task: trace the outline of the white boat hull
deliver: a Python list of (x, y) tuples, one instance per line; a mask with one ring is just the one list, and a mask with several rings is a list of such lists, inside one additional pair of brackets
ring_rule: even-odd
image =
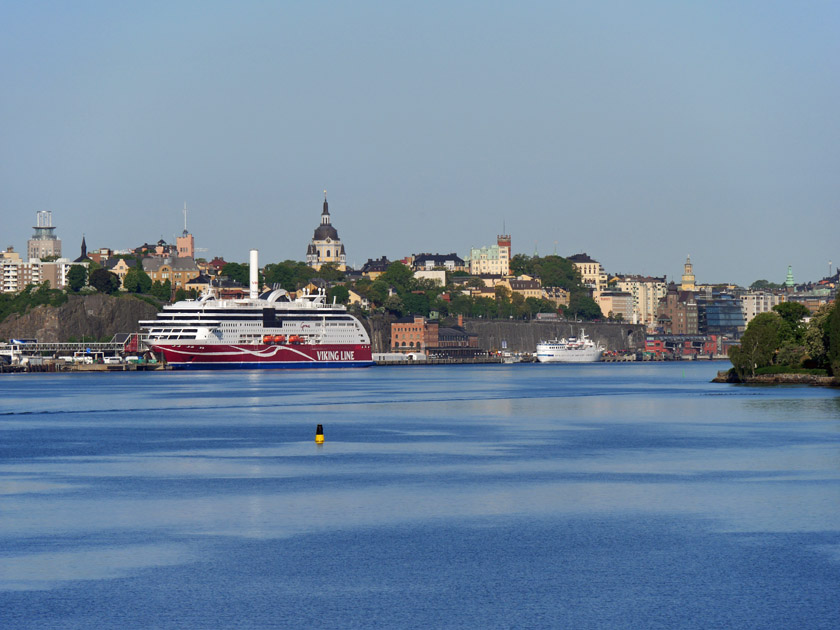
[(590, 348), (579, 350), (545, 350), (541, 351), (538, 345), (537, 358), (538, 361), (544, 363), (553, 362), (576, 363), (586, 363), (597, 362), (601, 360), (602, 350), (599, 348)]
[(536, 349), (536, 354), (538, 362), (588, 363), (600, 361), (604, 349), (595, 343), (581, 331), (580, 339), (573, 337), (568, 339), (545, 341), (538, 343)]

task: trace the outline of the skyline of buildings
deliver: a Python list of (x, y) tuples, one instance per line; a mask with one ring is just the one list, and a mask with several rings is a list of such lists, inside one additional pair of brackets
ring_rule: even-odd
[[(677, 334), (695, 334), (698, 309), (692, 296), (702, 294), (708, 303), (717, 287), (723, 286), (738, 304), (746, 324), (756, 314), (770, 309), (784, 297), (765, 291), (746, 291), (733, 285), (705, 285), (697, 282), (690, 256), (686, 258), (679, 284), (669, 283), (666, 274), (651, 277), (634, 274), (609, 274), (597, 260), (584, 252), (566, 256), (580, 275), (581, 281), (606, 317), (643, 324), (649, 329), (658, 328)], [(73, 261), (61, 257), (62, 247), (50, 211), (37, 211), (33, 237), (27, 242), (28, 260), (24, 260), (11, 247), (1, 253), (2, 277), (0, 288), (3, 292), (15, 292), (30, 283), (37, 284), (48, 279), (53, 287), (64, 287), (70, 265), (92, 260), (103, 264), (123, 281), (131, 265), (116, 258), (121, 255), (143, 255), (142, 268), (155, 281), (170, 281), (174, 288), (193, 288), (202, 270), (196, 262), (195, 236), (187, 229), (185, 203), (183, 231), (171, 246), (162, 239), (155, 245), (144, 244), (131, 250), (119, 252), (108, 248), (99, 248), (88, 257), (84, 234), (82, 238), (81, 256)], [(558, 305), (568, 305), (569, 293), (555, 287), (542, 287), (538, 278), (510, 276), (510, 263), (513, 256), (511, 234), (500, 234), (494, 245), (470, 248), (467, 256), (463, 259), (455, 254), (412, 254), (400, 259), (415, 270), (419, 277), (441, 267), (450, 271), (464, 270), (485, 280), (485, 289), (476, 289), (476, 295), (493, 295), (497, 285), (504, 285), (512, 294), (547, 299)], [(341, 271), (353, 271), (346, 265), (346, 249), (331, 218), (325, 190), (320, 222), (306, 248), (306, 264), (316, 270), (329, 262)], [(385, 257), (368, 260), (362, 268), (361, 274), (375, 279), (391, 262)], [(792, 269), (788, 267), (785, 283), (779, 283), (789, 294), (795, 287)], [(818, 295), (808, 306), (819, 303)]]

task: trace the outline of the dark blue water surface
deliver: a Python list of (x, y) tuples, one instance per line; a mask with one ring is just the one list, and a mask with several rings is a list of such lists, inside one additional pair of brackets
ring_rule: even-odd
[[(688, 364), (451, 366), (273, 372), (4, 375), (0, 378), (0, 628), (840, 628), (840, 391), (805, 387), (748, 387), (708, 383), (722, 363)], [(318, 423), (324, 424), (326, 444), (313, 443)]]

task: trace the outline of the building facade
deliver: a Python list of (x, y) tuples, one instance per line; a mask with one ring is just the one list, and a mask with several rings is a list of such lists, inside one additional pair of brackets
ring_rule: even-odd
[(468, 257), (469, 263), (469, 273), (472, 275), (482, 275), (505, 276), (510, 275), (511, 241), (511, 235), (497, 235), (497, 244), (493, 246), (477, 248), (472, 248)]
[(38, 259), (24, 261), (15, 253), (16, 257), (8, 256), (0, 257), (0, 293), (16, 293), (24, 289), (29, 285), (38, 285), (44, 282), (48, 282), (51, 289), (64, 289), (67, 285), (67, 275), (71, 267), (76, 264), (82, 264), (86, 269), (90, 263), (76, 263), (63, 258), (52, 262), (43, 262)]
[(388, 258), (384, 256), (379, 259), (368, 259), (366, 263), (362, 266), (361, 271), (362, 276), (371, 280), (375, 280), (387, 271), (392, 262), (387, 259)]
[(591, 258), (585, 253), (573, 255), (567, 258), (573, 265), (580, 275), (582, 283), (592, 290), (592, 297), (597, 302), (602, 291), (606, 290), (607, 286), (607, 276), (603, 268), (599, 262)]
[(740, 300), (727, 293), (716, 292), (697, 293), (695, 299), (697, 303), (698, 315), (698, 334), (724, 336), (731, 338), (739, 338), (745, 329), (745, 320)]
[(633, 311), (631, 319), (632, 323), (643, 324), (649, 330), (654, 330), (656, 326), (657, 309), (660, 301), (667, 293), (666, 277), (654, 277), (635, 275), (615, 276), (615, 281), (610, 284), (619, 291), (630, 293), (633, 299)]
[(661, 329), (664, 334), (683, 335), (698, 335), (698, 311), (693, 292), (681, 291), (675, 284), (669, 286), (665, 297), (660, 302), (657, 313), (657, 328)]
[(153, 282), (157, 281), (163, 284), (168, 280), (175, 291), (180, 288), (187, 289), (187, 283), (201, 274), (193, 258), (165, 257), (167, 258), (149, 257), (142, 260), (143, 269), (149, 276)]
[(335, 265), (338, 270), (342, 271), (346, 270), (346, 257), (345, 248), (340, 239), (337, 231), (332, 225), (325, 192), (320, 225), (315, 230), (307, 250), (306, 259), (307, 265), (318, 271), (322, 265), (329, 263)]
[(128, 259), (120, 258), (109, 258), (105, 264), (105, 268), (119, 277), (121, 286), (123, 286), (125, 278), (129, 270), (137, 266), (137, 261), (132, 258)]
[(438, 322), (428, 320), (420, 315), (401, 319), (391, 324), (391, 350), (395, 352), (425, 352), (427, 347), (437, 347), (438, 333), (439, 326)]
[(634, 299), (631, 293), (623, 291), (603, 291), (600, 296), (598, 303), (604, 317), (619, 319), (625, 322), (632, 322), (634, 315)]
[(773, 307), (787, 300), (785, 294), (762, 291), (754, 291), (743, 294), (739, 296), (742, 311), (746, 325), (758, 314), (772, 311)]
[(36, 215), (36, 226), (34, 226), (35, 233), (27, 244), (27, 259), (42, 259), (48, 257), (61, 258), (61, 241), (55, 234), (55, 226), (52, 225), (52, 215), (51, 211), (38, 211)]
[(423, 253), (412, 256), (411, 265), (415, 271), (425, 270), (442, 269), (449, 271), (467, 271), (465, 261), (454, 253), (445, 255), (435, 254)]

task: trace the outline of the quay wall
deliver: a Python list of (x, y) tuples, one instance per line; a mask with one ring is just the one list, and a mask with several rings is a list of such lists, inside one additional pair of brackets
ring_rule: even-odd
[(537, 343), (544, 340), (574, 336), (579, 337), (582, 330), (595, 342), (601, 344), (607, 351), (636, 351), (644, 349), (645, 337), (645, 326), (610, 322), (578, 322), (561, 320), (537, 321), (465, 320), (464, 328), (467, 332), (477, 334), (479, 347), (488, 350), (502, 350), (502, 341), (506, 341), (506, 351), (535, 353)]

